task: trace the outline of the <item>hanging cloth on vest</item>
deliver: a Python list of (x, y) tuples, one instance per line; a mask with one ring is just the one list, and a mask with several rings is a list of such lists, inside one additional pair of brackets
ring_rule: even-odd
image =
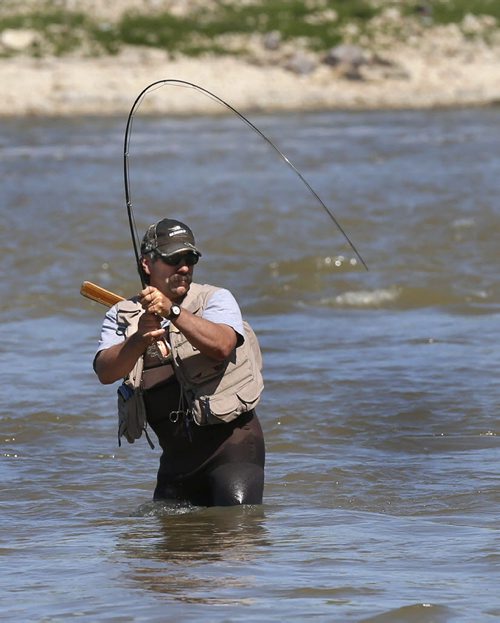
[[(118, 424), (118, 443), (121, 447), (121, 438), (125, 437), (130, 444), (142, 436), (143, 431), (151, 448), (155, 449), (147, 431), (147, 422), (146, 411), (143, 394), (142, 381), (144, 366), (144, 360), (142, 355), (137, 361), (134, 367), (117, 390)], [(124, 301), (119, 304), (117, 316), (118, 324), (125, 327), (125, 336), (129, 337), (134, 331), (130, 327), (137, 326), (138, 319), (143, 312), (142, 308), (138, 308), (136, 303), (132, 301)]]

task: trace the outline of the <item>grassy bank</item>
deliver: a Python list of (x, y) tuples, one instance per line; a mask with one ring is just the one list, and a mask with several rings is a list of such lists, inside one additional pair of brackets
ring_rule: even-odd
[(252, 2), (233, 2), (220, 0), (203, 7), (196, 3), (181, 14), (164, 10), (129, 10), (106, 18), (83, 11), (55, 8), (53, 2), (20, 2), (0, 8), (0, 39), (6, 31), (32, 33), (24, 47), (0, 46), (0, 53), (3, 57), (22, 53), (36, 57), (81, 54), (88, 56), (116, 54), (125, 46), (137, 46), (161, 49), (173, 55), (178, 54), (195, 56), (206, 53), (218, 55), (228, 52), (243, 56), (247, 55), (249, 39), (257, 35), (267, 36), (272, 32), (274, 42), (296, 42), (304, 49), (321, 52), (343, 42), (368, 44), (381, 32), (403, 39), (407, 35), (409, 25), (420, 30), (453, 23), (458, 25), (466, 36), (487, 40), (498, 32), (500, 20), (500, 2), (496, 0), (441, 0), (418, 2), (354, 0), (256, 0)]

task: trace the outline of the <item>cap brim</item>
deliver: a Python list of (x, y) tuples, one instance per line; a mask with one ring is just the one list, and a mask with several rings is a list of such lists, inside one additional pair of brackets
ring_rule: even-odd
[(179, 242), (179, 244), (171, 243), (165, 248), (163, 248), (159, 245), (156, 250), (163, 255), (167, 257), (183, 251), (191, 251), (195, 253), (201, 257), (202, 255), (200, 251), (193, 245), (187, 242)]

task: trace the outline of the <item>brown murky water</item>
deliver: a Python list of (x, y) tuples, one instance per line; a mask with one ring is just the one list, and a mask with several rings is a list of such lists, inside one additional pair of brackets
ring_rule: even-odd
[(488, 622), (500, 618), (498, 590), (498, 424), (500, 355), (497, 341), (500, 301), (498, 280), (499, 110), (457, 111), (257, 116), (251, 117), (298, 166), (346, 228), (371, 269), (363, 271), (332, 224), (297, 179), (260, 139), (234, 118), (136, 119), (131, 146), (131, 179), (138, 230), (167, 214), (190, 222), (205, 254), (197, 269), (197, 279), (231, 288), (260, 337), (265, 357), (266, 392), (259, 411), (267, 442), (265, 503), (262, 508), (200, 509), (156, 505), (150, 502), (159, 455), (142, 439), (132, 446), (117, 448), (114, 388), (99, 386), (90, 368), (104, 309), (80, 297), (79, 284), (86, 278), (127, 296), (138, 290), (123, 197), (122, 162), (124, 119), (3, 120), (0, 144), (3, 268), (1, 285), (3, 398), (0, 419), (2, 621), (257, 621)]

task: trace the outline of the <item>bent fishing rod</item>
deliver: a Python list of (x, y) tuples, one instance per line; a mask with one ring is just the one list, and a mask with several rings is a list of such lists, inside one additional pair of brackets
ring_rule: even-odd
[(147, 94), (164, 86), (171, 86), (191, 88), (208, 97), (223, 106), (235, 115), (269, 145), (278, 155), (285, 164), (291, 168), (333, 222), (353, 251), (365, 269), (368, 271), (368, 266), (359, 252), (333, 213), (327, 206), (298, 169), (262, 131), (246, 117), (235, 108), (223, 99), (207, 89), (189, 81), (174, 79), (165, 79), (151, 83), (140, 92), (132, 106), (127, 119), (124, 142), (124, 173), (125, 195), (128, 218), (136, 263), (143, 287), (145, 286), (144, 277), (141, 267), (137, 229), (135, 223), (130, 189), (129, 166), (129, 151), (134, 117), (140, 105)]

